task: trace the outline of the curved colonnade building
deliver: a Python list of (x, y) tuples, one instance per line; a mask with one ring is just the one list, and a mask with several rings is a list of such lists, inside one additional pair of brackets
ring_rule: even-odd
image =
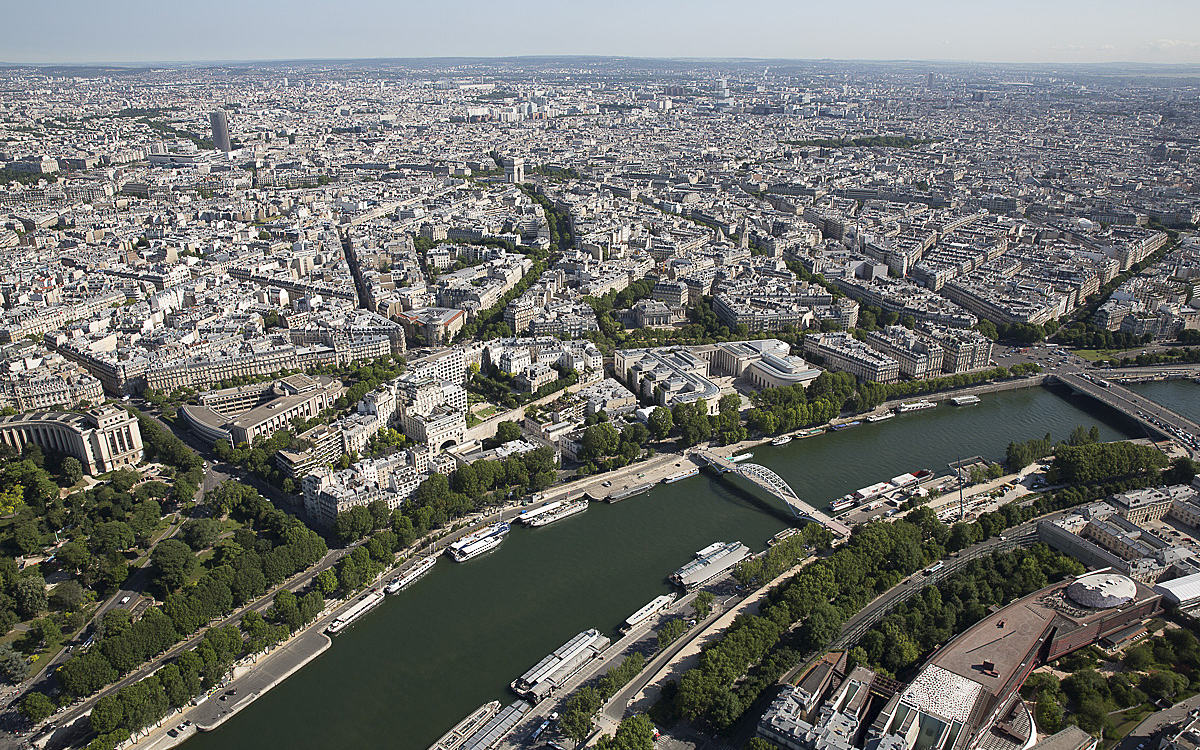
[(48, 450), (75, 457), (81, 462), (84, 472), (90, 475), (102, 474), (119, 468), (136, 466), (143, 458), (143, 447), (137, 420), (126, 411), (112, 406), (104, 405), (82, 412), (32, 412), (0, 418), (0, 442), (19, 451), (31, 443)]

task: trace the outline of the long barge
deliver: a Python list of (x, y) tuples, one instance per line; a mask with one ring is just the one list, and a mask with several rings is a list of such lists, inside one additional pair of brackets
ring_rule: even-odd
[(490, 750), (498, 745), (506, 737), (510, 734), (534, 706), (524, 700), (518, 700), (493, 715), (478, 729), (459, 745), (460, 750)]
[(385, 588), (385, 593), (390, 594), (394, 594), (410, 585), (425, 574), (436, 564), (437, 558), (435, 555), (429, 555), (423, 558), (406, 572), (400, 576), (392, 580)]
[(506, 522), (501, 521), (464, 537), (448, 546), (446, 551), (456, 562), (464, 562), (478, 556), (486, 553), (498, 547), (510, 530), (510, 525)]
[(661, 481), (665, 484), (671, 484), (692, 477), (699, 475), (699, 467), (694, 467), (692, 468), (667, 477)]
[(542, 513), (531, 519), (527, 519), (526, 523), (532, 527), (539, 527), (547, 525), (587, 510), (589, 505), (587, 498), (580, 498), (575, 500), (559, 503), (550, 513)]
[(740, 542), (717, 542), (697, 552), (694, 559), (673, 573), (668, 579), (690, 591), (726, 571), (751, 554), (749, 548)]
[(491, 701), (478, 708), (457, 724), (427, 749), (430, 750), (456, 750), (486, 722), (500, 711), (501, 705), (500, 701)]
[(364, 596), (349, 609), (338, 615), (326, 629), (326, 633), (330, 635), (336, 635), (383, 601), (386, 596), (381, 592), (374, 590)]
[(585, 665), (601, 653), (610, 644), (610, 638), (593, 628), (580, 633), (540, 661), (533, 667), (510, 684), (513, 691), (524, 698), (537, 702), (554, 692)]
[(670, 605), (674, 602), (674, 596), (670, 594), (657, 597), (628, 617), (624, 622), (621, 629), (626, 633)]
[(543, 515), (552, 512), (563, 505), (564, 501), (553, 501), (532, 510), (522, 511), (516, 520), (521, 523), (532, 525), (531, 522)]
[(768, 540), (767, 544), (769, 547), (777, 544), (795, 535), (800, 533), (801, 529), (796, 527), (790, 527), (780, 531)]
[(654, 484), (644, 483), (627, 488), (618, 491), (611, 494), (605, 501), (610, 503), (617, 502), (645, 492), (652, 488)]

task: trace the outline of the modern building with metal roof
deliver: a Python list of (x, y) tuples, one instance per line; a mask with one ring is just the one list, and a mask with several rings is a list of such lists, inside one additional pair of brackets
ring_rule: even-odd
[(1154, 586), (1154, 591), (1160, 594), (1164, 600), (1172, 603), (1181, 608), (1186, 609), (1200, 603), (1200, 573), (1196, 573), (1160, 583)]
[(1015, 732), (1014, 727), (1031, 725), (1017, 692), (1033, 669), (1143, 621), (1161, 610), (1161, 594), (1111, 568), (1058, 582), (997, 609), (937, 651), (908, 686), (890, 700), (872, 726), (872, 737), (880, 741), (899, 734), (905, 750), (1020, 750), (1030, 738), (1027, 732)]

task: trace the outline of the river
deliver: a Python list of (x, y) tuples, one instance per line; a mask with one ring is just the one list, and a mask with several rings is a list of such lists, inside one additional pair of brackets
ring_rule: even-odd
[(1200, 385), (1189, 379), (1151, 382), (1125, 385), (1130, 389), (1174, 411), (1178, 414), (1200, 424)]
[[(188, 740), (186, 750), (255, 750), (266, 747), (318, 750), (334, 747), (424, 749), (469, 712), (488, 700), (513, 701), (506, 685), (581, 630), (593, 627), (612, 633), (623, 619), (654, 597), (670, 590), (664, 578), (710, 542), (741, 540), (757, 551), (790, 520), (781, 502), (749, 490), (742, 479), (718, 479), (705, 474), (611, 505), (593, 503), (588, 511), (542, 529), (515, 528), (496, 552), (460, 565), (443, 558), (428, 575), (372, 612), (334, 640), (334, 647), (215, 731)], [(805, 499), (819, 506), (847, 492), (916, 469), (944, 470), (947, 461), (978, 455), (1000, 460), (1009, 441), (1051, 434), (1063, 440), (1076, 425), (1099, 425), (1103, 441), (1136, 435), (1125, 418), (1083, 398), (1039, 388), (984, 395), (980, 405), (965, 407), (946, 405), (839, 432), (756, 449), (754, 461), (775, 470)]]

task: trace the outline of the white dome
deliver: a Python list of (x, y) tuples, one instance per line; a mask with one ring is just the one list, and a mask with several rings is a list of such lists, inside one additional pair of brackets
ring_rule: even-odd
[(1075, 602), (1086, 607), (1102, 609), (1118, 607), (1131, 601), (1136, 597), (1136, 586), (1130, 578), (1113, 572), (1106, 571), (1089, 574), (1079, 578), (1067, 587), (1067, 594)]

